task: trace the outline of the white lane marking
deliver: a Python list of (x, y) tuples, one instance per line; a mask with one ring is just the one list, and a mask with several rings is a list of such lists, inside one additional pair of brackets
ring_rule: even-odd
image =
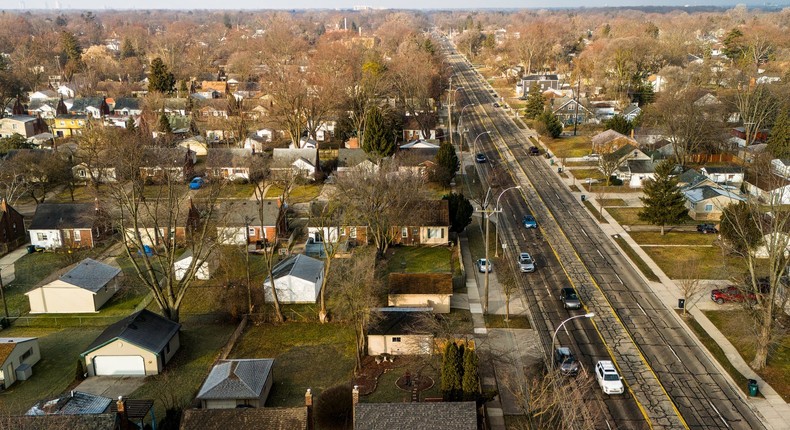
[(621, 284), (624, 285), (624, 283), (620, 277), (616, 272), (615, 275)]
[(647, 316), (647, 315), (645, 311), (639, 303), (636, 303), (637, 305), (645, 316)]
[[(583, 229), (581, 230), (586, 237), (589, 238), (589, 235), (585, 232), (587, 231)], [(570, 214), (570, 211), (569, 212)], [(602, 257), (603, 259), (603, 256)]]
[(709, 404), (717, 414), (723, 423), (727, 428), (731, 428), (725, 419), (718, 410), (713, 403), (709, 400), (708, 401)]
[(607, 426), (608, 429), (611, 430), (612, 428), (608, 421), (609, 420), (604, 421), (606, 422)]
[(677, 359), (680, 363), (681, 360), (674, 350), (671, 346), (672, 345), (667, 345), (673, 354)]
[[(604, 257), (600, 251), (599, 249), (596, 249), (597, 252), (602, 259), (604, 259)], [(586, 236), (586, 231), (585, 234)]]

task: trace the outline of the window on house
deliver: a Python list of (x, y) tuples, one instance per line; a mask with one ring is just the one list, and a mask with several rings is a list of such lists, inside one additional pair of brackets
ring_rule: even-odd
[(356, 227), (351, 227), (349, 231), (349, 237), (354, 239), (357, 238), (357, 232)]
[(248, 236), (255, 236), (256, 232), (255, 228), (253, 227), (249, 227), (248, 230)]
[(80, 178), (85, 178), (86, 176), (86, 171), (84, 170), (78, 170), (78, 176), (82, 177)]
[(443, 229), (441, 228), (428, 228), (427, 231), (427, 235), (428, 239), (432, 239), (443, 238)]
[(29, 357), (33, 354), (33, 352), (32, 348), (29, 348), (26, 352), (21, 355), (20, 359), (23, 361)]
[(48, 239), (48, 237), (46, 233), (37, 233), (37, 239), (40, 241), (47, 241)]
[(704, 208), (705, 212), (711, 212), (713, 209), (713, 205), (711, 204), (706, 204)]
[(402, 238), (407, 238), (408, 236), (408, 229), (407, 227), (403, 227), (401, 232)]
[(74, 230), (74, 241), (76, 242), (80, 242), (81, 240), (81, 235), (79, 230)]
[(401, 342), (401, 337), (392, 337), (392, 342)]
[(60, 121), (60, 125), (61, 127), (65, 127), (65, 121)]

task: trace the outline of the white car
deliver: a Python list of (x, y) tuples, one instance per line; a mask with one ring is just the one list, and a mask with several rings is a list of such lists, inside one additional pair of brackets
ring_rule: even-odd
[(597, 361), (595, 368), (595, 373), (596, 379), (603, 392), (608, 395), (615, 394), (624, 394), (624, 385), (612, 361), (607, 360)]
[(479, 272), (482, 273), (489, 272), (489, 273), (493, 271), (493, 264), (490, 260), (486, 263), (487, 259), (482, 258), (477, 261), (477, 267)]
[(527, 273), (535, 271), (535, 263), (533, 259), (530, 254), (526, 252), (519, 253), (519, 268), (521, 272)]

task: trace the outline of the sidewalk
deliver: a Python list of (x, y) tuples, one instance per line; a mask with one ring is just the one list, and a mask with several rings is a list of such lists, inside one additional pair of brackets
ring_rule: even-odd
[[(494, 400), (486, 404), (487, 415), (491, 430), (505, 430), (504, 415), (523, 415), (524, 411), (523, 403), (525, 399), (519, 389), (526, 388), (525, 369), (536, 363), (543, 363), (543, 353), (537, 331), (525, 329), (487, 329), (483, 313), (484, 274), (477, 271), (469, 249), (466, 235), (462, 234), (459, 241), (465, 270), (467, 293), (465, 297), (454, 298), (452, 307), (471, 310), (474, 329), (474, 336), (476, 347), (480, 353), (480, 377), (484, 392), (496, 390), (498, 394)], [(502, 315), (505, 311), (505, 301), (496, 278), (496, 271), (489, 273), (489, 313)], [(522, 293), (511, 297), (510, 306), (511, 315), (522, 315), (527, 313)]]
[[(721, 348), (733, 366), (747, 378), (758, 380), (760, 393), (765, 397), (747, 397), (716, 359), (711, 357), (711, 361), (715, 364), (719, 371), (730, 383), (741, 397), (758, 416), (769, 429), (785, 429), (789, 426), (787, 420), (790, 415), (790, 407), (775, 390), (752, 370), (741, 356), (736, 349), (706, 316), (700, 306), (695, 306), (688, 311), (709, 335)], [(671, 280), (640, 246), (632, 239), (628, 233), (606, 210), (602, 212), (609, 224), (598, 224), (614, 243), (613, 235), (620, 235), (643, 260), (659, 278), (661, 282), (652, 282), (646, 279), (640, 270), (634, 266), (636, 270), (658, 298), (676, 317), (689, 334), (697, 343), (700, 348), (706, 350), (705, 346), (699, 341), (696, 335), (674, 311), (678, 298), (682, 297), (679, 287)], [(584, 192), (572, 192), (580, 200), (580, 194), (587, 194), (587, 199), (593, 201), (594, 207), (598, 207), (595, 196)], [(563, 181), (569, 188), (573, 180), (562, 177)], [(607, 194), (605, 198), (615, 198), (620, 196), (613, 194)]]

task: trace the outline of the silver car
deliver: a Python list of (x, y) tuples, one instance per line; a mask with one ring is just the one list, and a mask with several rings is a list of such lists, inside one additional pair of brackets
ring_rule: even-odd
[(525, 273), (534, 272), (536, 267), (533, 259), (530, 254), (526, 252), (519, 253), (519, 268), (521, 272)]

